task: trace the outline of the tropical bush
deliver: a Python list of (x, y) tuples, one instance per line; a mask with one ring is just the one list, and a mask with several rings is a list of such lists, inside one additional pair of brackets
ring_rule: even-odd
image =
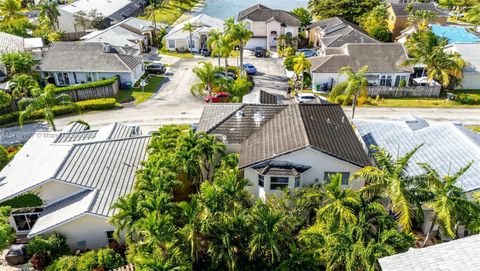
[(11, 208), (7, 206), (2, 206), (4, 207), (0, 207), (0, 250), (6, 249), (15, 239), (16, 237), (16, 232), (11, 226), (9, 222), (9, 220)]
[(294, 64), (295, 55), (291, 55), (291, 56), (286, 57), (284, 61), (285, 70), (286, 69), (290, 71), (293, 71), (294, 67), (293, 69), (295, 62)]
[(65, 92), (82, 89), (89, 89), (93, 88), (100, 87), (108, 86), (113, 84), (117, 81), (117, 77), (112, 77), (112, 78), (93, 82), (75, 85), (68, 86), (64, 87), (59, 87), (54, 90), (57, 92)]
[[(36, 194), (32, 193), (28, 193), (21, 195), (9, 200), (0, 203), (0, 206), (9, 206), (12, 208), (26, 208), (37, 207), (42, 206), (43, 202), (41, 198)], [(0, 147), (0, 151), (1, 153), (1, 149)]]
[(33, 56), (30, 52), (12, 52), (3, 54), (0, 59), (2, 63), (4, 63), (7, 69), (9, 74), (26, 73), (31, 73), (32, 69), (36, 62)]
[(0, 170), (8, 164), (10, 158), (8, 153), (6, 149), (1, 144), (0, 147)]
[(32, 259), (31, 262), (33, 267), (37, 270), (44, 270), (49, 264), (62, 256), (67, 255), (70, 251), (70, 250), (66, 242), (66, 237), (60, 234), (54, 232), (48, 236), (35, 236), (27, 245), (27, 251), (29, 255), (32, 255)]
[(2, 90), (0, 90), (0, 111), (7, 109), (11, 107), (12, 98), (11, 95)]
[(64, 256), (59, 258), (46, 268), (46, 271), (73, 271), (96, 270), (112, 270), (120, 267), (125, 265), (125, 259), (121, 255), (110, 248), (105, 248), (97, 251), (88, 251), (79, 256)]

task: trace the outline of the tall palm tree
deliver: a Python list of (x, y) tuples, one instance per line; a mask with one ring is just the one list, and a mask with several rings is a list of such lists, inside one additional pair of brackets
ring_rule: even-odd
[(36, 80), (31, 76), (26, 74), (15, 74), (10, 82), (10, 88), (12, 92), (12, 95), (14, 99), (20, 99), (24, 97), (29, 97), (27, 96), (32, 95), (32, 91), (37, 88), (38, 88), (38, 84)]
[(416, 27), (418, 30), (422, 31), (428, 28), (429, 24), (434, 21), (435, 21), (437, 17), (437, 13), (433, 11), (425, 10), (416, 10), (412, 12), (411, 12), (407, 19), (408, 21), (408, 25)]
[(134, 226), (137, 221), (142, 218), (142, 214), (139, 210), (139, 204), (141, 199), (139, 193), (133, 192), (128, 195), (124, 197), (120, 198), (110, 207), (116, 211), (109, 220), (109, 224), (110, 223), (115, 226), (115, 230), (114, 234), (117, 240), (121, 239), (120, 238), (120, 233), (123, 232), (125, 233), (125, 238), (128, 244), (133, 243), (134, 230)]
[(412, 219), (414, 215), (414, 207), (420, 215), (421, 208), (419, 200), (416, 196), (412, 187), (416, 180), (412, 177), (406, 176), (406, 170), (411, 159), (422, 145), (420, 145), (404, 155), (395, 159), (383, 149), (375, 146), (372, 148), (377, 167), (369, 166), (362, 169), (353, 175), (354, 178), (365, 180), (366, 184), (361, 192), (371, 195), (379, 195), (387, 197), (390, 200), (389, 209), (394, 212), (397, 217), (397, 223), (401, 226), (403, 231), (410, 232), (412, 225)]
[(300, 79), (301, 81), (301, 92), (303, 92), (304, 88), (304, 72), (309, 70), (311, 66), (311, 65), (310, 61), (306, 58), (304, 53), (301, 53), (295, 57), (293, 61), (294, 63), (294, 67), (293, 65), (294, 71)]
[(219, 46), (220, 40), (223, 34), (219, 30), (215, 29), (214, 29), (209, 32), (208, 37), (207, 44), (211, 51), (212, 51), (212, 55), (216, 55), (218, 60), (218, 67), (222, 66), (221, 65), (221, 57), (219, 52)]
[(203, 96), (205, 91), (211, 92), (213, 88), (217, 83), (218, 79), (216, 76), (217, 71), (210, 62), (203, 61), (198, 63), (202, 66), (200, 66), (193, 68), (193, 72), (197, 77), (201, 81), (191, 86), (191, 94), (196, 95)]
[(188, 32), (189, 34), (189, 48), (190, 52), (192, 52), (193, 44), (193, 39), (192, 39), (194, 28), (193, 24), (190, 22), (189, 22), (185, 24), (182, 29), (184, 32)]
[(239, 46), (240, 54), (240, 74), (243, 74), (243, 53), (244, 47), (248, 40), (253, 36), (253, 32), (248, 29), (247, 28), (245, 23), (241, 22), (234, 25), (233, 26), (227, 33), (228, 36), (230, 40), (231, 39), (234, 44)]
[(55, 85), (49, 84), (43, 89), (37, 89), (34, 93), (33, 98), (22, 98), (19, 102), (19, 108), (26, 108), (19, 114), (19, 122), (22, 127), (24, 120), (30, 116), (37, 111), (42, 110), (44, 117), (51, 126), (54, 131), (56, 131), (54, 120), (53, 106), (60, 105), (72, 105), (76, 107), (76, 103), (73, 103), (72, 99), (68, 94), (63, 94), (57, 95), (55, 91)]
[(422, 189), (431, 197), (423, 204), (428, 208), (432, 208), (433, 214), (431, 221), (431, 225), (428, 231), (422, 246), (425, 246), (429, 239), (433, 228), (438, 222), (442, 227), (448, 236), (454, 238), (456, 225), (466, 213), (473, 209), (470, 208), (473, 203), (467, 199), (465, 191), (457, 186), (457, 180), (471, 167), (472, 162), (452, 175), (448, 175), (442, 178), (438, 172), (430, 166), (426, 164), (420, 164), (426, 173), (426, 183)]
[(218, 44), (218, 49), (217, 53), (222, 57), (224, 58), (225, 62), (225, 71), (227, 71), (228, 65), (228, 59), (234, 49), (234, 46), (231, 41), (226, 36), (222, 36), (219, 41)]
[(224, 24), (225, 28), (225, 33), (227, 33), (231, 31), (235, 25), (235, 21), (234, 17), (228, 17), (230, 18), (226, 19)]
[(156, 11), (156, 1), (154, 0), (150, 0), (150, 5), (145, 8), (145, 16), (146, 18), (151, 20), (153, 24), (154, 28), (153, 34), (154, 32), (154, 36), (157, 30)]
[(476, 5), (470, 9), (468, 11), (465, 15), (465, 20), (470, 23), (471, 23), (477, 27), (480, 25), (480, 4), (478, 4)]
[(447, 44), (447, 40), (436, 36), (432, 31), (419, 31), (412, 34), (411, 37), (407, 39), (406, 46), (407, 49), (411, 58), (404, 63), (408, 65), (422, 64), (426, 66), (426, 70), (428, 79), (438, 81), (443, 87), (447, 87), (459, 81), (463, 78), (463, 70), (465, 63), (459, 53), (448, 53), (444, 51), (444, 48)]
[(40, 17), (46, 18), (50, 24), (50, 27), (54, 30), (58, 29), (59, 25), (58, 17), (60, 16), (60, 15), (57, 2), (54, 1), (42, 0), (39, 5), (40, 11)]
[(267, 257), (269, 258), (270, 263), (275, 263), (279, 261), (286, 252), (286, 245), (291, 238), (288, 228), (285, 224), (285, 217), (281, 212), (262, 202), (257, 202), (253, 209), (250, 219), (251, 226), (253, 231), (249, 244), (250, 252), (250, 259), (257, 255)]
[(7, 21), (11, 20), (16, 19), (23, 16), (21, 12), (21, 2), (18, 0), (2, 0), (0, 3), (0, 11), (4, 18), (3, 20)]
[(353, 95), (352, 112), (352, 121), (354, 118), (357, 98), (360, 93), (365, 92), (368, 84), (368, 81), (366, 77), (366, 73), (368, 72), (369, 66), (363, 66), (358, 72), (354, 72), (350, 66), (345, 66), (347, 67), (342, 67), (339, 71), (339, 75), (345, 75), (347, 78), (347, 86), (345, 91), (349, 98)]
[(321, 220), (325, 220), (333, 218), (338, 222), (339, 226), (343, 226), (350, 223), (356, 223), (357, 219), (354, 210), (355, 205), (359, 204), (360, 198), (358, 193), (349, 188), (344, 189), (341, 187), (342, 181), (342, 174), (336, 174), (330, 177), (330, 182), (325, 187), (323, 194), (323, 206), (318, 209), (317, 214), (317, 218)]

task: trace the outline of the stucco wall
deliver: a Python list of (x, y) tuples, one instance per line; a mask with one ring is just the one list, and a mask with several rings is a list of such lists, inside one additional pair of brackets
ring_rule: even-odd
[(82, 190), (84, 190), (84, 188), (68, 184), (55, 181), (49, 181), (40, 187), (34, 190), (35, 193), (38, 193), (39, 197), (43, 200), (45, 206), (52, 202), (57, 201)]
[[(75, 32), (74, 21), (73, 14), (59, 9), (60, 16), (58, 17), (59, 25), (59, 29), (64, 32), (68, 33)], [(79, 31), (85, 31), (80, 27), (76, 30)]]
[(462, 81), (462, 86), (458, 86), (457, 89), (480, 89), (480, 73), (470, 73), (464, 72), (464, 77)]

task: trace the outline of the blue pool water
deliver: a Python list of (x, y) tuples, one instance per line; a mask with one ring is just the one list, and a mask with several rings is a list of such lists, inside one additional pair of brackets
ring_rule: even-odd
[(208, 15), (222, 19), (226, 19), (230, 17), (237, 17), (239, 11), (243, 10), (258, 3), (266, 6), (273, 9), (283, 9), (287, 11), (291, 11), (298, 7), (307, 7), (308, 3), (308, 0), (207, 0), (207, 3), (205, 7), (202, 12)]
[(433, 25), (432, 26), (432, 32), (437, 36), (446, 38), (450, 44), (455, 43), (465, 43), (480, 42), (480, 38), (473, 34), (469, 32), (465, 29), (461, 27), (443, 26), (435, 24)]

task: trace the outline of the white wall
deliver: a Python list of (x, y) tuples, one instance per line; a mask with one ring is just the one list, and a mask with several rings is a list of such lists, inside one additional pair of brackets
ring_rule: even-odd
[(248, 49), (253, 49), (256, 47), (261, 47), (265, 49), (267, 48), (267, 43), (266, 38), (252, 38), (246, 43), (245, 48)]
[(474, 73), (464, 72), (464, 77), (462, 81), (462, 86), (459, 86), (455, 88), (457, 89), (480, 89), (480, 73)]
[(114, 227), (107, 223), (108, 218), (88, 214), (60, 226), (45, 234), (48, 234), (54, 231), (64, 235), (67, 237), (67, 242), (71, 249), (78, 249), (77, 242), (82, 241), (86, 241), (86, 248), (93, 249), (104, 247), (108, 245), (106, 233), (108, 231), (113, 231)]
[[(65, 11), (61, 9), (59, 9), (60, 16), (58, 17), (59, 25), (59, 30), (60, 30), (67, 33), (71, 33), (75, 32), (74, 21), (73, 14)], [(77, 30), (78, 31), (84, 31), (83, 29), (79, 29), (82, 27), (80, 25)]]
[(49, 181), (32, 192), (38, 193), (39, 197), (43, 200), (45, 206), (55, 201), (61, 200), (68, 196), (78, 192), (85, 189), (80, 187), (68, 184), (55, 181)]

